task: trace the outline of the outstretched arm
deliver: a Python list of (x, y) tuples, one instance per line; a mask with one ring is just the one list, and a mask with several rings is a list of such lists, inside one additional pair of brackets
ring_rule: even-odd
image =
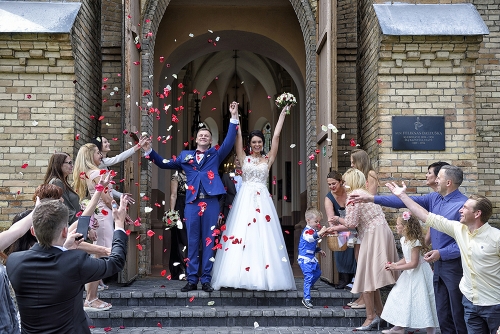
[(15, 241), (22, 236), (29, 230), (32, 225), (32, 219), (33, 211), (30, 214), (11, 226), (8, 230), (0, 233), (0, 251), (2, 251), (9, 246)]
[(406, 193), (406, 186), (404, 182), (402, 182), (402, 187), (400, 187), (394, 182), (390, 183), (386, 183), (386, 185), (392, 193), (401, 199), (401, 200), (412, 213), (419, 219), (424, 222), (426, 222), (429, 214), (427, 210), (411, 199)]
[(290, 106), (286, 105), (282, 110), (275, 128), (272, 140), (270, 152), (268, 154), (268, 166), (270, 167), (273, 163), (276, 157), (278, 150), (280, 134), (283, 126), (286, 114), (290, 107)]

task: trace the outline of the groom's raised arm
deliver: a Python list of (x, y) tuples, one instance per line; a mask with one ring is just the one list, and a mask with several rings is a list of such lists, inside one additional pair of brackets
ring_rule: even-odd
[(228, 132), (223, 142), (218, 151), (219, 156), (221, 161), (225, 159), (225, 158), (231, 151), (236, 139), (237, 127), (239, 124), (237, 103), (233, 101), (230, 106), (230, 111), (231, 115), (229, 127)]

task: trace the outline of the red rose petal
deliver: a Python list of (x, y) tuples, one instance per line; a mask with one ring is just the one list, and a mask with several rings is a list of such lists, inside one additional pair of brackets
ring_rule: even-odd
[(148, 230), (147, 232), (147, 236), (151, 237), (155, 235), (155, 232), (151, 230)]
[(136, 246), (140, 252), (141, 250), (142, 252), (143, 248), (141, 244), (137, 244)]

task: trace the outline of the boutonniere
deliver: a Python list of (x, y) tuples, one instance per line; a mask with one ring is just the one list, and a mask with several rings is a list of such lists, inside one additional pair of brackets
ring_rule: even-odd
[(236, 169), (235, 172), (236, 175), (241, 176), (242, 174), (242, 170), (240, 169)]
[(194, 159), (193, 155), (190, 154), (188, 155), (184, 158), (184, 162), (185, 161), (193, 160)]
[(229, 174), (230, 178), (234, 178), (235, 177), (235, 173), (231, 172)]

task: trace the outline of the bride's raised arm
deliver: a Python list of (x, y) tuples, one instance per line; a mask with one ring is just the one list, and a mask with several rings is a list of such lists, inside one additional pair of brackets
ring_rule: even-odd
[(273, 163), (276, 157), (278, 151), (280, 134), (283, 126), (286, 114), (290, 107), (289, 106), (285, 106), (282, 110), (275, 128), (271, 144), (272, 144), (269, 153), (267, 154), (268, 160), (268, 166), (270, 167)]

